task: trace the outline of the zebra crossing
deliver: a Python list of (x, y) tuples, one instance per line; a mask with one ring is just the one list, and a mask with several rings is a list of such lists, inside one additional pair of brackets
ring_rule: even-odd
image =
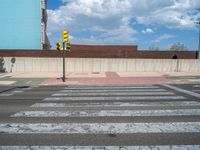
[[(10, 116), (13, 120), (22, 118), (25, 122), (0, 123), (0, 134), (15, 136), (23, 136), (30, 135), (42, 140), (46, 139), (45, 143), (24, 145), (20, 144), (11, 145), (1, 145), (0, 150), (13, 150), (17, 149), (24, 150), (97, 150), (155, 150), (159, 149), (164, 150), (191, 150), (196, 150), (200, 149), (200, 121), (200, 103), (198, 98), (194, 96), (192, 100), (187, 97), (188, 92), (182, 95), (180, 90), (167, 85), (137, 85), (133, 86), (73, 86), (65, 87), (40, 101), (35, 103), (25, 110), (14, 113)], [(58, 141), (67, 136), (69, 139), (56, 145), (56, 141), (51, 142), (55, 135)], [(34, 119), (44, 119), (43, 121), (35, 123), (29, 120)], [(43, 139), (42, 136), (49, 136)]]
[(41, 150), (169, 150), (173, 149), (178, 150), (199, 150), (200, 148), (200, 146), (198, 145), (189, 146), (187, 145), (180, 145), (178, 146), (109, 146), (105, 147), (101, 146), (67, 146), (12, 146), (14, 147), (6, 146), (2, 146), (2, 149), (7, 150)]

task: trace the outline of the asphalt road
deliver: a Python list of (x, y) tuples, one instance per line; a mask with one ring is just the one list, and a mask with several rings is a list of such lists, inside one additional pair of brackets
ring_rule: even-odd
[(4, 86), (0, 87), (0, 150), (27, 149), (32, 149), (36, 150), (43, 149), (53, 149), (87, 150), (128, 149), (132, 150), (139, 149), (200, 149), (200, 84), (183, 84), (181, 85), (143, 85), (121, 86), (51, 86), (29, 87), (16, 87)]

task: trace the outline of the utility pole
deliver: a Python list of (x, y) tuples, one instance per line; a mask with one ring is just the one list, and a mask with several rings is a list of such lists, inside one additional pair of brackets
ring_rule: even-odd
[(198, 52), (198, 59), (200, 59), (200, 21), (195, 21), (197, 22), (193, 22), (198, 25), (199, 31), (199, 39)]

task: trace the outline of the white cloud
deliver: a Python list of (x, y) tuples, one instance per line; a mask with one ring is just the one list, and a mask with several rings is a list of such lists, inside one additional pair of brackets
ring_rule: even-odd
[(154, 33), (153, 29), (149, 28), (146, 29), (141, 31), (143, 34)]
[[(54, 36), (56, 32), (61, 32), (61, 30), (66, 28), (69, 29), (73, 36), (78, 38), (73, 38), (72, 37), (72, 41), (78, 42), (76, 39), (90, 43), (101, 42), (113, 44), (119, 42), (129, 44), (127, 43), (132, 43), (137, 40), (134, 36), (137, 32), (134, 28), (138, 23), (148, 26), (148, 24), (162, 26), (167, 28), (171, 28), (188, 29), (193, 27), (193, 21), (200, 17), (200, 12), (196, 9), (200, 7), (200, 0), (62, 0), (64, 5), (55, 10), (48, 10), (48, 29), (49, 35)], [(142, 31), (142, 33), (153, 33), (154, 31), (148, 27), (147, 29)], [(136, 25), (131, 23), (136, 20)], [(83, 33), (86, 37), (80, 37)], [(91, 34), (93, 37), (91, 40)]]
[[(200, 16), (200, 12), (197, 10), (196, 9), (200, 7), (200, 1), (198, 0), (169, 0), (162, 3), (162, 1), (160, 0), (152, 0), (154, 1), (149, 5), (150, 10), (146, 9), (145, 13), (141, 15), (139, 13), (136, 17), (136, 21), (137, 19), (138, 23), (145, 24), (155, 24), (164, 26), (168, 28), (180, 28), (178, 29), (190, 28), (194, 26), (193, 23), (193, 21), (198, 19)], [(146, 0), (142, 0), (143, 2)], [(152, 3), (154, 2), (158, 2), (156, 3)]]
[(69, 34), (69, 39), (72, 40), (74, 39), (74, 36), (70, 35)]
[(164, 34), (162, 35), (155, 40), (155, 42), (158, 42), (156, 43), (163, 41), (163, 40), (167, 40), (170, 39), (175, 38), (175, 36), (170, 34)]

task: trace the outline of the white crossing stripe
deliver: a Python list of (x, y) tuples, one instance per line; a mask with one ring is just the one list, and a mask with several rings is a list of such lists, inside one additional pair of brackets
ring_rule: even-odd
[(101, 100), (99, 101), (104, 100), (109, 101), (120, 100), (124, 100), (122, 101), (129, 100), (182, 100), (186, 99), (185, 97), (181, 96), (136, 96), (132, 97), (128, 96), (121, 97), (117, 96), (119, 97), (102, 97), (104, 96), (100, 97), (88, 97), (84, 96), (86, 97), (52, 97), (46, 98), (42, 101), (85, 101), (90, 100), (88, 101), (92, 100), (94, 101)]
[(92, 92), (94, 93), (56, 93), (51, 96), (131, 96), (146, 95), (175, 95), (174, 93), (170, 92), (135, 92), (129, 93), (131, 92), (127, 93), (126, 92), (120, 93), (98, 93)]
[(128, 106), (132, 107), (139, 106), (200, 106), (200, 102), (190, 101), (179, 101), (177, 102), (147, 102), (137, 102), (127, 103), (117, 102), (105, 103), (107, 102), (101, 103), (80, 103), (76, 104), (72, 103), (73, 104), (65, 103), (36, 103), (30, 107), (121, 107)]
[(21, 93), (25, 91), (19, 90), (14, 90), (13, 93)]
[(65, 103), (36, 103), (31, 106), (32, 107), (54, 107), (52, 108), (57, 107), (74, 107), (71, 105), (69, 105)]
[(199, 98), (200, 98), (200, 94), (186, 90), (183, 89), (175, 86), (164, 84), (162, 85), (169, 88), (180, 92), (186, 94)]
[(200, 88), (200, 85), (195, 85), (192, 87), (199, 88)]
[(58, 123), (60, 124), (53, 123), (51, 124), (45, 123), (27, 124), (21, 123), (5, 124), (7, 123), (0, 124), (0, 133), (9, 134), (62, 134), (114, 134), (112, 133), (119, 134), (123, 134), (144, 133), (200, 133), (200, 122), (172, 122), (168, 123), (80, 123)]
[(151, 146), (0, 146), (0, 150), (198, 150), (200, 149), (200, 145), (156, 145), (158, 146), (154, 145), (153, 146), (149, 145)]
[(67, 92), (72, 93), (81, 93), (86, 92), (84, 93), (96, 92), (100, 92), (98, 93), (103, 92), (164, 92), (168, 90), (162, 89), (94, 89), (90, 90), (84, 89), (86, 90), (81, 89), (83, 90), (62, 90), (58, 92), (65, 93), (69, 93)]
[(88, 89), (86, 90), (92, 89), (90, 90), (99, 89), (152, 89), (161, 88), (158, 86), (143, 85), (139, 86), (139, 85), (137, 86), (95, 86), (89, 87), (85, 86), (81, 87), (67, 87), (63, 89), (68, 90), (84, 90)]
[(200, 116), (200, 109), (178, 109), (176, 110), (141, 110), (137, 111), (131, 110), (115, 110), (97, 111), (22, 111), (15, 114), (10, 117), (108, 117), (121, 116), (125, 117), (144, 116)]

